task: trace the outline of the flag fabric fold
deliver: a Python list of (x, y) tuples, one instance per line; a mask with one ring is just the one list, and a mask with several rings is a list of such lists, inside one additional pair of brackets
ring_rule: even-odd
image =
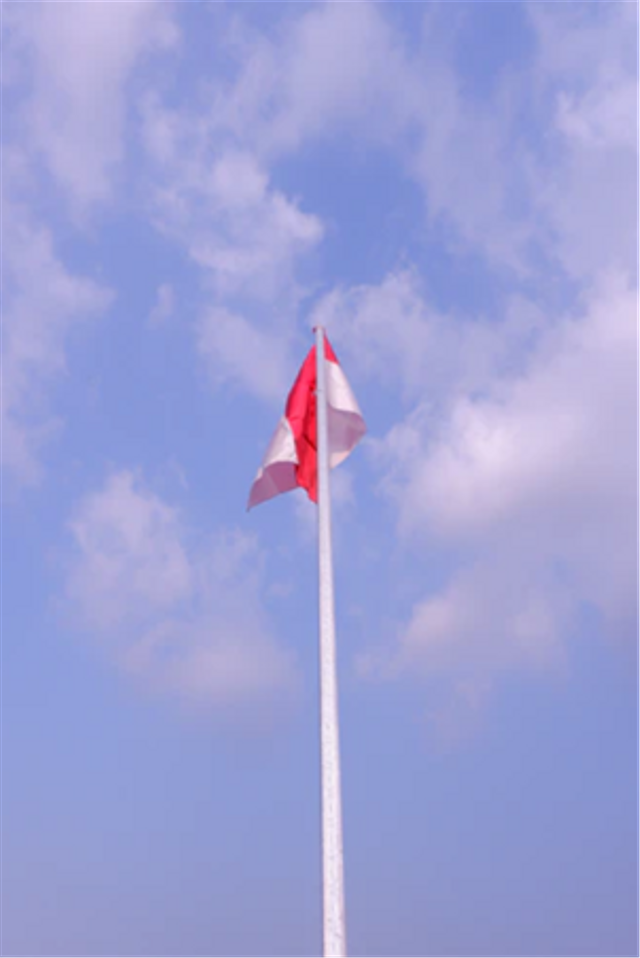
[[(249, 509), (275, 496), (299, 487), (306, 489), (310, 499), (317, 503), (317, 417), (316, 394), (316, 348), (314, 344), (306, 357), (288, 397), (284, 414), (275, 430), (251, 489), (248, 505)], [(366, 432), (366, 428), (360, 408), (330, 343), (325, 335), (325, 371), (327, 399), (329, 462), (331, 469), (345, 460)]]

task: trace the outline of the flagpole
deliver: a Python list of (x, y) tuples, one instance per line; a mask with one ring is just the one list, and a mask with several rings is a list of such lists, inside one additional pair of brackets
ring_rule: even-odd
[(334, 596), (331, 530), (331, 514), (324, 332), (322, 326), (316, 329), (318, 510), (319, 602), (320, 713), (322, 835), (323, 937), (323, 955), (327, 958), (345, 958), (346, 948), (341, 794)]

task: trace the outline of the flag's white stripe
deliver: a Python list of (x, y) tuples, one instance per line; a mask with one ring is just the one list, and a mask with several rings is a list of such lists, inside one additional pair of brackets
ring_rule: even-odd
[(329, 464), (332, 469), (345, 460), (365, 433), (366, 429), (361, 411), (347, 379), (340, 365), (328, 360), (325, 364), (325, 374), (327, 393), (329, 445)]
[(327, 402), (334, 409), (354, 414), (363, 419), (362, 413), (348, 381), (340, 365), (335, 362), (327, 361), (325, 366), (326, 372)]
[(261, 469), (258, 474), (274, 463), (279, 462), (288, 462), (298, 464), (298, 459), (294, 435), (289, 422), (285, 416), (282, 416), (278, 424), (270, 442), (264, 457)]
[(278, 494), (295, 489), (297, 485), (295, 468), (298, 462), (294, 436), (288, 420), (283, 416), (280, 420), (268, 447), (251, 489), (249, 501), (249, 508), (267, 500)]

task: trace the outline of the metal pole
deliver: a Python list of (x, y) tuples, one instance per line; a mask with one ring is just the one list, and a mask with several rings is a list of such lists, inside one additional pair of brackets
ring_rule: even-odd
[(327, 958), (345, 958), (346, 950), (341, 796), (334, 596), (331, 532), (331, 515), (324, 332), (323, 327), (316, 327), (317, 394), (318, 538), (319, 560), (320, 726), (321, 734), (322, 854), (323, 898), (323, 955)]

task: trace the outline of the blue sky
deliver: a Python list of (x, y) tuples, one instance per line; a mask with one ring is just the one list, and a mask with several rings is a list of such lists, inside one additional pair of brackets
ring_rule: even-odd
[(637, 8), (634, 2), (228, 2), (4, 2), (3, 7), (3, 830), (2, 953), (13, 955), (318, 955), (320, 941), (315, 512), (302, 493), (286, 495), (246, 515), (247, 492), (317, 322), (324, 322), (367, 419), (368, 437), (333, 479), (343, 763), (348, 941), (353, 956), (637, 954)]

